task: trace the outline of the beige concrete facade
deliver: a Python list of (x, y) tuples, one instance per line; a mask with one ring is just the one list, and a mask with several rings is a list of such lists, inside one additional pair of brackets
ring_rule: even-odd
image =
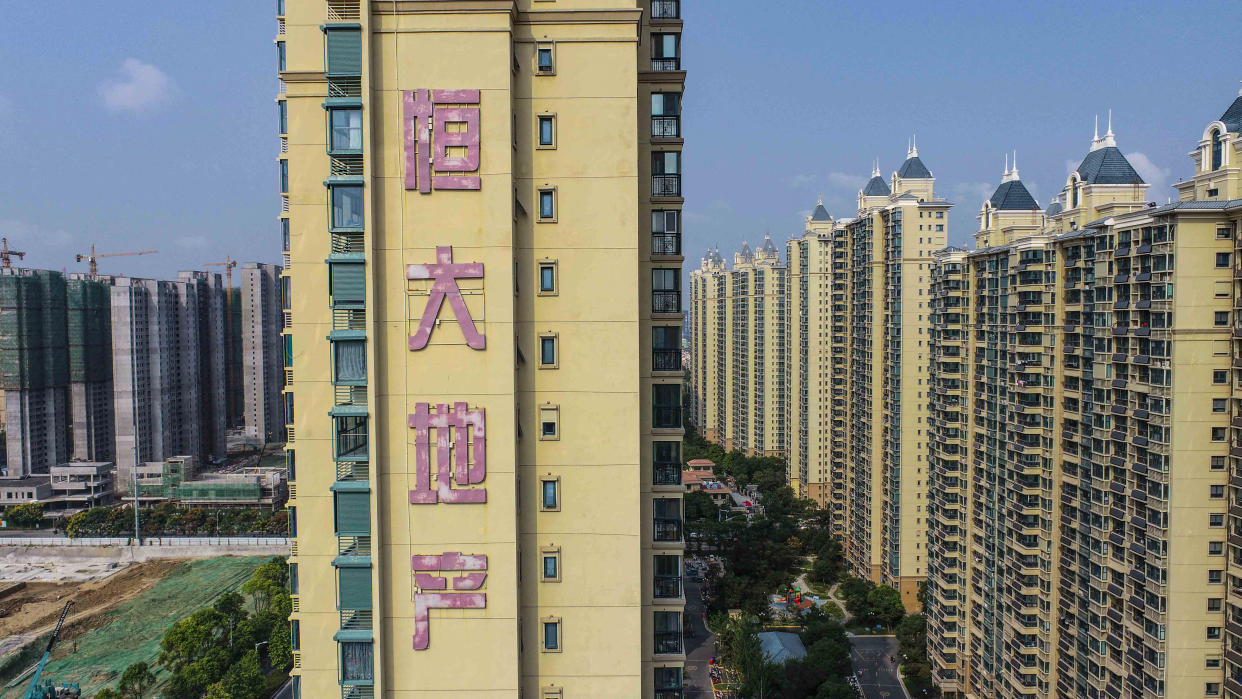
[(298, 569), (293, 618), (300, 632), (294, 672), (303, 697), (680, 697), (682, 668), (681, 503), (681, 91), (679, 3), (600, 0), (438, 2), (286, 0), (281, 18), (283, 162), (287, 162), (290, 306), (286, 326), (292, 338), (289, 444), (291, 508), (297, 528), (290, 561)]
[(1193, 154), (1195, 177), (1177, 185), (1180, 202), (1163, 206), (1146, 203), (1146, 185), (1121, 154), (1111, 129), (1099, 138), (1042, 215), (1013, 196), (1018, 174), (1010, 172), (981, 212), (976, 251), (945, 250), (937, 254), (935, 378), (939, 391), (933, 457), (933, 572), (929, 582), (929, 649), (938, 683), (948, 696), (1115, 697), (1242, 696), (1242, 656), (1233, 650), (1242, 639), (1233, 589), (1242, 589), (1234, 538), (1236, 492), (1228, 492), (1240, 464), (1231, 462), (1230, 418), (1238, 413), (1235, 365), (1237, 237), (1242, 211), (1238, 184), (1240, 97), (1221, 119), (1209, 125)]
[(747, 246), (736, 255), (733, 271), (725, 270), (718, 253), (710, 253), (692, 276), (693, 333), (692, 350), (693, 407), (707, 438), (748, 453), (763, 453), (753, 435), (757, 409), (785, 416), (785, 441), (779, 453), (789, 457), (789, 482), (796, 492), (831, 508), (854, 573), (898, 588), (907, 607), (916, 610), (919, 584), (926, 578), (927, 424), (930, 396), (930, 288), (932, 252), (946, 246), (950, 203), (934, 196), (934, 178), (912, 146), (901, 168), (886, 183), (877, 170), (859, 195), (857, 217), (837, 222), (820, 204), (808, 219), (806, 235), (786, 243), (787, 266), (777, 267), (784, 275), (785, 393), (774, 408), (770, 374), (755, 377), (756, 356), (771, 357), (773, 349), (759, 349), (753, 327), (756, 308), (768, 309), (778, 302), (755, 294), (754, 270), (761, 267), (763, 255), (753, 255)]
[(734, 256), (733, 268), (728, 270), (717, 252), (710, 252), (691, 276), (692, 340), (691, 344), (692, 414), (707, 439), (719, 442), (728, 450), (737, 450), (752, 456), (784, 457), (787, 447), (788, 402), (787, 397), (787, 270), (774, 243), (767, 236), (757, 252), (746, 243)]

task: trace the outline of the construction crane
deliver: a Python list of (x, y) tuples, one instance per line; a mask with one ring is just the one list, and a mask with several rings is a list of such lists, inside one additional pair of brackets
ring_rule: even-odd
[(20, 259), (24, 259), (25, 252), (10, 250), (7, 243), (7, 237), (0, 239), (0, 260), (2, 260), (2, 266), (5, 270), (11, 268), (11, 258), (15, 256)]
[(77, 262), (88, 261), (89, 265), (89, 273), (92, 277), (97, 276), (97, 259), (102, 258), (139, 255), (154, 254), (158, 252), (157, 250), (151, 250), (124, 252), (104, 253), (96, 253), (95, 246), (93, 243), (89, 254), (76, 254), (75, 258)]
[[(227, 359), (233, 357), (233, 340), (232, 336), (233, 328), (233, 318), (231, 309), (232, 291), (232, 271), (237, 265), (237, 261), (226, 254), (225, 261), (204, 263), (206, 267), (217, 266), (223, 266), (226, 274), (225, 302), (226, 308), (225, 336), (226, 348), (226, 394), (233, 390), (233, 363)], [(232, 411), (234, 396), (230, 395), (227, 401), (229, 407), (228, 412)]]
[(43, 671), (69, 611), (72, 601), (68, 601), (63, 609), (43, 655), (34, 673), (30, 688), (26, 694), (24, 699), (36, 699), (46, 695), (46, 688), (40, 688), (40, 682), (41, 676)]

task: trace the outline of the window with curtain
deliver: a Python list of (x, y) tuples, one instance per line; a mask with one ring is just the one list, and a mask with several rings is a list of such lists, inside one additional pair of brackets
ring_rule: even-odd
[(359, 185), (349, 185), (331, 187), (332, 224), (333, 228), (362, 228), (364, 224), (364, 200), (363, 187)]
[(350, 151), (348, 152), (361, 151), (363, 147), (362, 138), (362, 114), (361, 109), (334, 109), (330, 111), (331, 117), (331, 138), (330, 149), (335, 152)]
[(373, 681), (373, 647), (371, 643), (365, 642), (342, 642), (341, 647), (341, 654), (342, 680), (346, 682), (357, 681)]
[(335, 352), (335, 378), (338, 383), (366, 384), (366, 371), (365, 340), (351, 340), (349, 341), (337, 341), (333, 343)]

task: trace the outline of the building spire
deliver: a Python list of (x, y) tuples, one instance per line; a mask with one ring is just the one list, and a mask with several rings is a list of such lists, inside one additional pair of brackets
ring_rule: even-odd
[(1013, 164), (1011, 174), (1013, 180), (1019, 180), (1019, 174), (1018, 167), (1016, 161), (1016, 148), (1013, 152), (1013, 157), (1012, 162)]
[[(1003, 178), (1007, 178), (1010, 173), (1009, 160), (1009, 155), (1007, 152), (1005, 155), (1005, 163), (1003, 175)], [(1008, 181), (1003, 179), (1002, 181)]]
[(878, 157), (874, 159), (874, 164), (872, 176), (875, 177), (880, 177), (881, 173), (878, 162)]
[(918, 157), (917, 144), (917, 135), (913, 135), (911, 142), (910, 157)]

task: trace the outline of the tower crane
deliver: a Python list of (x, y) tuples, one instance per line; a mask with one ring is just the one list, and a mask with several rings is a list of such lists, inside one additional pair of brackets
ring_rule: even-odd
[(20, 259), (24, 259), (25, 252), (10, 250), (7, 243), (7, 237), (0, 239), (0, 260), (4, 269), (11, 269), (11, 258), (15, 256)]
[(97, 276), (97, 259), (102, 258), (154, 254), (158, 252), (157, 250), (150, 250), (123, 252), (101, 253), (97, 253), (93, 242), (89, 254), (76, 254), (75, 258), (77, 262), (88, 261), (89, 265), (89, 273), (92, 277)]

